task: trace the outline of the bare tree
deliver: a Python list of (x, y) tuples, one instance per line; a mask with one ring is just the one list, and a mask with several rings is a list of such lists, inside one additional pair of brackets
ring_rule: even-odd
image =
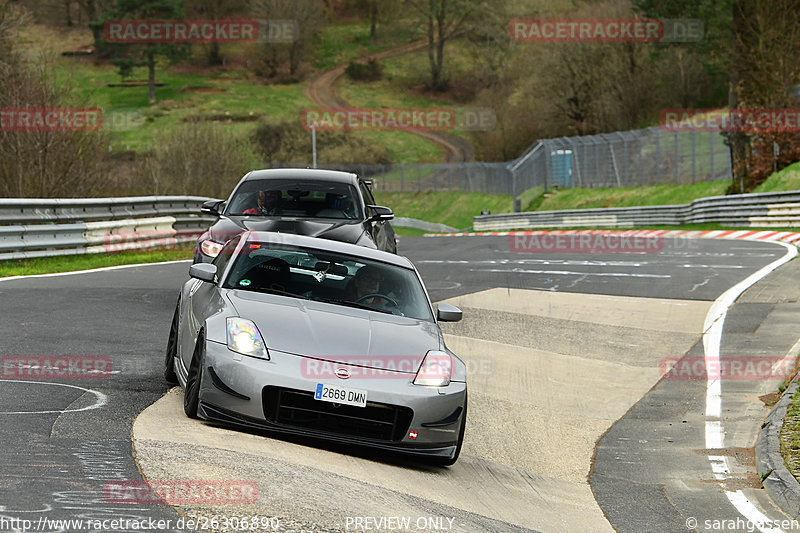
[(479, 21), (482, 15), (488, 15), (491, 10), (491, 4), (486, 0), (406, 0), (406, 4), (411, 8), (410, 12), (426, 33), (427, 43), (427, 49), (431, 75), (431, 87), (439, 92), (447, 87), (447, 80), (445, 74), (445, 44), (463, 31), (469, 24)]
[(293, 76), (297, 74), (299, 68), (309, 49), (317, 40), (322, 26), (327, 19), (327, 10), (325, 4), (318, 0), (253, 0), (252, 9), (256, 14), (258, 18), (265, 18), (269, 20), (287, 20), (292, 21), (297, 29), (296, 38), (289, 42), (266, 42), (264, 60), (270, 70), (270, 75), (274, 75), (277, 71), (280, 63), (285, 59), (289, 64), (289, 73)]
[[(0, 128), (0, 197), (73, 197), (90, 195), (101, 189), (105, 176), (103, 163), (106, 135), (99, 131), (59, 131), (53, 128), (19, 130), (12, 127)], [(32, 57), (18, 52), (15, 48), (16, 32), (25, 22), (24, 16), (7, 0), (0, 0), (0, 80), (0, 108), (8, 113), (38, 108), (50, 108), (86, 104), (72, 98), (69, 84), (57, 77), (49, 56)]]
[[(185, 10), (188, 18), (195, 18), (216, 20), (220, 20), (233, 17), (246, 13), (248, 6), (247, 0), (185, 0)], [(219, 42), (214, 41), (204, 46), (209, 65), (220, 65), (224, 62), (221, 52), (221, 46)]]
[[(800, 82), (800, 64), (796, 61), (800, 54), (800, 0), (733, 0), (733, 31), (731, 42), (730, 93), (729, 106), (732, 111), (753, 108), (773, 108), (796, 107), (796, 101), (791, 93), (792, 88)], [(776, 171), (797, 160), (800, 153), (793, 149), (800, 139), (775, 131), (766, 131), (753, 135), (740, 131), (732, 131), (729, 136), (734, 174), (733, 189), (740, 193), (751, 190), (767, 177), (771, 171)]]

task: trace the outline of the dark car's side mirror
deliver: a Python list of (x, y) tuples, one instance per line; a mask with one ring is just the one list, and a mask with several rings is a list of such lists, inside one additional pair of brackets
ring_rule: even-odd
[(461, 320), (463, 315), (461, 310), (457, 307), (446, 303), (442, 303), (437, 306), (437, 320), (445, 322), (456, 322)]
[(202, 280), (203, 281), (211, 283), (216, 283), (216, 279), (217, 269), (216, 265), (205, 263), (198, 263), (190, 266), (189, 273), (190, 277)]
[(393, 211), (387, 207), (375, 205), (367, 205), (367, 208), (373, 213), (369, 220), (372, 221), (385, 221), (392, 220), (394, 217)]
[(205, 214), (211, 214), (209, 215), (219, 216), (223, 210), (226, 202), (222, 200), (211, 200), (202, 204), (201, 208), (201, 212)]

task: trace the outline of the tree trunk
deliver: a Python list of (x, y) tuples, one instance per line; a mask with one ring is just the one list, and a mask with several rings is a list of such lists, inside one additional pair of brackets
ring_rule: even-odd
[(289, 55), (290, 69), (290, 75), (293, 76), (295, 75), (299, 64), (300, 50), (296, 40), (290, 47)]
[(215, 41), (211, 43), (209, 51), (208, 58), (209, 65), (214, 66), (223, 64), (223, 60), (220, 51), (220, 43)]
[(71, 15), (71, 0), (64, 0), (64, 5), (66, 17), (66, 22), (68, 27), (72, 27), (73, 23)]
[(433, 13), (433, 9), (434, 9), (432, 0), (429, 0), (428, 22), (427, 26), (428, 48), (428, 54), (432, 77), (431, 82), (431, 87), (435, 89), (439, 85), (441, 74), (435, 59), (435, 33)]
[(155, 84), (155, 56), (153, 52), (148, 52), (147, 57), (149, 89), (149, 103), (152, 104), (156, 103)]
[[(739, 84), (741, 79), (740, 70), (742, 62), (742, 44), (740, 40), (745, 32), (746, 20), (744, 12), (746, 0), (735, 0), (732, 4), (732, 27), (733, 25), (729, 73), (730, 71), (729, 86), (729, 111), (732, 115), (739, 107)], [(729, 138), (733, 182), (731, 189), (743, 194), (746, 190), (747, 172), (747, 136), (742, 131), (732, 131)]]
[(442, 0), (436, 19), (437, 36), (436, 49), (436, 57), (437, 81), (434, 86), (435, 90), (440, 91), (445, 90), (447, 83), (443, 76), (443, 56), (446, 37), (445, 35), (447, 22), (446, 19), (447, 0)]
[(377, 3), (370, 4), (370, 38), (371, 42), (375, 43), (377, 39), (377, 24), (378, 8)]

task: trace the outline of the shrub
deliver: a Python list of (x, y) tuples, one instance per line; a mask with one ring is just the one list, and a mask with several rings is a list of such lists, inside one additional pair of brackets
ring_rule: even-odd
[[(263, 161), (291, 163), (310, 163), (312, 159), (312, 145), (311, 132), (303, 128), (300, 123), (290, 122), (277, 124), (261, 124), (252, 135), (252, 140)], [(319, 163), (351, 164), (387, 164), (392, 162), (391, 156), (384, 146), (373, 143), (353, 132), (335, 131), (322, 131), (317, 133), (317, 150)]]
[(345, 71), (346, 75), (351, 79), (355, 81), (377, 81), (381, 79), (383, 74), (381, 65), (376, 60), (371, 58), (366, 64), (357, 62), (350, 62)]
[[(104, 160), (107, 135), (101, 130), (60, 131), (56, 129), (41, 128), (28, 130), (0, 129), (0, 197), (83, 197), (101, 193), (107, 176)], [(22, 109), (37, 108), (90, 107), (87, 103), (77, 100), (68, 81), (60, 80), (53, 69), (51, 58), (45, 55), (35, 56), (22, 54), (16, 48), (16, 31), (25, 23), (22, 13), (6, 0), (0, 0), (0, 80), (0, 108)]]
[(188, 194), (221, 198), (227, 196), (238, 181), (246, 172), (260, 166), (251, 145), (246, 138), (239, 138), (230, 135), (225, 126), (208, 122), (192, 122), (181, 126), (163, 135), (152, 151), (145, 155), (135, 172), (135, 186), (141, 194), (176, 195)]

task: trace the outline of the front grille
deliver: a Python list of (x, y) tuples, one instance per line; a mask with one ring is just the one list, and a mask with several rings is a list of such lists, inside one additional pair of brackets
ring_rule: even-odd
[(268, 385), (263, 391), (264, 414), (267, 421), (274, 424), (345, 436), (384, 441), (400, 441), (405, 435), (414, 416), (411, 408), (373, 402), (368, 402), (366, 407), (360, 407), (330, 403), (314, 399), (313, 393)]

